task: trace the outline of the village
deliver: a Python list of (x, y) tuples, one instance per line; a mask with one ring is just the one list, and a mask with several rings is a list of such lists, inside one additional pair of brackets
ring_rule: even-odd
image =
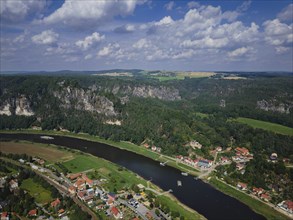
[[(55, 170), (45, 166), (45, 160), (38, 158), (32, 158), (33, 162), (26, 161), (25, 159), (20, 159), (16, 162), (23, 166), (27, 166), (38, 175), (42, 177), (59, 191), (62, 196), (55, 198), (47, 204), (44, 205), (35, 203), (35, 208), (28, 211), (27, 216), (28, 218), (39, 219), (61, 219), (65, 220), (70, 219), (68, 215), (70, 211), (66, 209), (64, 199), (67, 196), (73, 199), (74, 202), (89, 213), (96, 213), (109, 219), (130, 219), (135, 220), (142, 219), (146, 220), (155, 219), (171, 219), (171, 216), (160, 209), (155, 207), (150, 203), (148, 194), (146, 193), (144, 185), (140, 184), (133, 187), (135, 189), (123, 190), (116, 193), (110, 192), (103, 188), (103, 184), (109, 180), (105, 179), (93, 180), (89, 178), (85, 172), (71, 173), (65, 176), (62, 172), (60, 176), (56, 175)], [(18, 195), (20, 187), (18, 177), (19, 179), (19, 173), (12, 176), (2, 176), (0, 179), (0, 190), (4, 190), (4, 186), (8, 184), (10, 192)], [(1, 220), (8, 220), (17, 217), (17, 213), (13, 212), (10, 213), (2, 210), (2, 206), (4, 206), (7, 201), (2, 201), (0, 205)]]

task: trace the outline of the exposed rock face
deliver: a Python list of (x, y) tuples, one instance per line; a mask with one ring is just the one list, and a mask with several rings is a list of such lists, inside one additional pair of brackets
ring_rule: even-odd
[(67, 88), (62, 89), (61, 92), (54, 91), (53, 94), (56, 97), (61, 101), (62, 105), (62, 107), (69, 109), (70, 108), (74, 108), (78, 110), (83, 110), (93, 112), (101, 113), (106, 115), (107, 116), (115, 116), (116, 114), (115, 110), (114, 109), (114, 104), (110, 100), (103, 96), (96, 95), (96, 93), (90, 90), (79, 89), (77, 88), (65, 87)]
[(12, 98), (5, 101), (0, 105), (0, 115), (7, 115), (9, 116), (13, 114), (17, 115), (30, 116), (34, 115), (35, 114), (32, 109), (30, 101), (23, 95), (20, 96), (16, 98)]
[(182, 98), (179, 94), (179, 90), (177, 89), (172, 88), (163, 86), (156, 87), (148, 85), (142, 85), (138, 86), (124, 86), (120, 87), (118, 86), (114, 86), (111, 92), (114, 94), (120, 93), (122, 94), (134, 96), (139, 97), (146, 98), (150, 97), (151, 98), (157, 98), (162, 100), (171, 101), (179, 100)]
[(286, 104), (282, 103), (278, 104), (276, 104), (271, 101), (261, 100), (262, 101), (257, 101), (257, 108), (258, 108), (265, 111), (270, 111), (282, 113), (289, 114), (290, 112), (290, 108), (293, 106)]
[(5, 115), (10, 116), (11, 114), (10, 107), (12, 106), (8, 103), (3, 103), (0, 107), (0, 115)]

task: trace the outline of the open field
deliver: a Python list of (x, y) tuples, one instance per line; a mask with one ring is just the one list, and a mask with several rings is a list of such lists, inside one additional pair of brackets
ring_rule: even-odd
[(173, 73), (164, 73), (156, 75), (153, 75), (150, 77), (154, 78), (159, 79), (159, 81), (177, 80), (184, 80), (185, 77), (194, 78), (199, 78), (210, 77), (216, 74), (213, 72), (175, 72)]
[(245, 124), (246, 124), (254, 128), (264, 129), (265, 130), (270, 131), (281, 134), (293, 136), (293, 128), (287, 127), (279, 124), (267, 122), (264, 121), (247, 118), (240, 117), (234, 120), (236, 121)]
[(290, 218), (278, 212), (271, 207), (264, 203), (251, 197), (245, 193), (237, 190), (226, 184), (215, 178), (211, 178), (209, 182), (212, 186), (228, 195), (229, 195), (239, 200), (247, 205), (253, 210), (258, 213), (260, 213), (270, 220), (286, 220), (290, 219)]
[(65, 160), (72, 159), (73, 157), (72, 153), (63, 150), (59, 150), (55, 147), (37, 143), (29, 143), (22, 141), (18, 142), (0, 142), (0, 151), (5, 153), (20, 154), (26, 154), (32, 156), (36, 156), (46, 160), (50, 162), (64, 161)]
[(51, 196), (51, 192), (42, 187), (39, 183), (34, 182), (33, 179), (29, 178), (30, 179), (25, 179), (22, 183), (20, 187), (25, 190), (28, 191), (31, 196), (35, 198), (36, 202), (39, 203), (44, 204), (49, 202), (53, 200), (53, 199)]

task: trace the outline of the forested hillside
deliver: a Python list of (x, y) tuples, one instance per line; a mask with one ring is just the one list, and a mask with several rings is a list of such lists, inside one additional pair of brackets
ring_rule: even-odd
[[(243, 124), (237, 123), (229, 119), (241, 116), (273, 122), (293, 127), (293, 101), (293, 79), (290, 75), (270, 77), (247, 75), (245, 79), (233, 80), (226, 79), (220, 74), (207, 78), (186, 78), (182, 80), (161, 81), (140, 75), (132, 77), (113, 77), (77, 74), (77, 75), (50, 76), (46, 75), (25, 75), (1, 76), (0, 104), (1, 129), (23, 128), (64, 129), (74, 132), (84, 132), (115, 140), (125, 140), (140, 144), (144, 142), (161, 147), (164, 153), (171, 155), (183, 154), (187, 155), (192, 149), (183, 146), (195, 139), (204, 146), (199, 153), (209, 158), (209, 150), (216, 146), (220, 145), (225, 148), (229, 146), (231, 137), (235, 139), (235, 144), (248, 146), (255, 151), (265, 150), (268, 154), (275, 151), (281, 155), (287, 156), (292, 154), (292, 137), (262, 130), (257, 130)], [(205, 113), (205, 117), (199, 117), (198, 112)]]

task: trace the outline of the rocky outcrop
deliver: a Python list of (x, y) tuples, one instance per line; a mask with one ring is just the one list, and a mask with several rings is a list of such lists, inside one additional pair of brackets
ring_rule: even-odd
[(15, 98), (11, 98), (7, 100), (0, 104), (0, 115), (7, 115), (9, 116), (13, 114), (23, 116), (31, 116), (35, 114), (31, 107), (31, 103), (25, 95), (20, 95), (19, 97)]
[(181, 100), (181, 96), (179, 95), (179, 91), (180, 90), (169, 87), (163, 86), (159, 86), (157, 87), (148, 85), (130, 86), (120, 86), (122, 87), (115, 85), (117, 86), (114, 86), (111, 92), (114, 94), (118, 94), (119, 93), (124, 95), (128, 95), (137, 97), (146, 98), (157, 98), (161, 100), (171, 101), (180, 100)]
[(114, 104), (108, 99), (106, 97), (97, 95), (96, 93), (91, 90), (86, 90), (79, 88), (66, 87), (66, 88), (61, 89), (61, 91), (53, 91), (53, 95), (61, 101), (61, 106), (67, 109), (72, 108), (74, 108), (78, 110), (83, 110), (91, 112), (95, 112), (103, 114), (107, 116), (115, 116), (116, 114), (115, 110), (114, 109)]
[(282, 113), (288, 114), (290, 113), (290, 109), (292, 106), (292, 105), (281, 103), (279, 104), (275, 103), (272, 101), (260, 100), (262, 101), (257, 101), (257, 108), (266, 111), (270, 111)]

